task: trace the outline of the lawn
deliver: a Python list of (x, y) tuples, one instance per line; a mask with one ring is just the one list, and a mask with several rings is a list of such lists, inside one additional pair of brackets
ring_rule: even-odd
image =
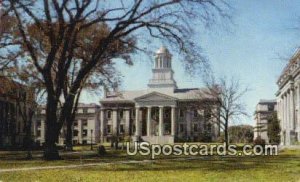
[[(110, 164), (99, 166), (72, 168), (74, 169), (58, 169), (0, 173), (0, 181), (65, 181), (132, 181), (180, 181), (300, 181), (300, 150), (285, 150), (277, 156), (259, 156), (251, 157), (247, 156), (231, 157), (210, 156), (206, 157), (196, 157), (190, 160), (183, 158), (183, 160), (172, 160), (158, 159), (150, 163), (130, 164)], [(10, 168), (14, 166), (18, 167), (23, 166), (38, 166), (75, 164), (79, 163), (78, 158), (75, 153), (72, 157), (68, 156), (64, 160), (53, 162), (45, 162), (38, 159), (33, 161), (19, 160), (15, 160), (10, 164), (11, 160), (1, 160), (0, 168)], [(124, 153), (111, 151), (108, 156), (100, 158), (90, 153), (81, 159), (84, 163), (93, 162), (123, 161), (128, 159)], [(143, 158), (139, 156), (134, 158), (141, 161)], [(14, 161), (16, 164), (12, 165)]]

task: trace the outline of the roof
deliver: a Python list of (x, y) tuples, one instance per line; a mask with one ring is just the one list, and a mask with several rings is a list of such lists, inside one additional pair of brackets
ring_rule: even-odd
[[(184, 88), (182, 89), (175, 89), (174, 92), (166, 92), (163, 90), (150, 90), (152, 89), (145, 90), (125, 91), (121, 91), (117, 93), (114, 95), (107, 96), (107, 97), (100, 100), (100, 102), (115, 102), (113, 101), (122, 102), (134, 102), (135, 99), (151, 93), (158, 93), (172, 97), (179, 100), (193, 100), (202, 98), (204, 93), (205, 88)], [(209, 98), (208, 95), (207, 98)]]
[(295, 67), (293, 67), (296, 63), (297, 65), (298, 60), (300, 56), (300, 47), (298, 47), (295, 51), (294, 53), (288, 61), (288, 62), (282, 71), (277, 81), (277, 83), (279, 86), (287, 80), (289, 76), (293, 71)]
[(99, 105), (94, 103), (84, 104), (86, 103), (78, 103), (78, 107), (99, 107)]
[[(78, 106), (76, 107), (80, 108), (91, 107), (92, 108), (97, 107), (101, 107), (97, 104), (93, 103), (88, 104), (82, 103), (78, 103)], [(46, 108), (46, 105), (42, 104), (44, 105), (41, 105), (38, 107), (43, 109)]]
[(260, 99), (259, 102), (259, 104), (272, 104), (272, 103), (276, 104), (277, 103), (276, 99)]

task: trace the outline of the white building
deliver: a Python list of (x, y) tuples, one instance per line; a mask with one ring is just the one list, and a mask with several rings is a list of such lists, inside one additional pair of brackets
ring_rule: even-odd
[[(79, 144), (83, 144), (98, 143), (100, 138), (99, 135), (99, 106), (95, 104), (85, 104), (79, 103), (78, 108), (73, 125), (73, 143), (74, 145)], [(33, 124), (33, 130), (35, 138), (36, 143), (40, 144), (41, 146), (45, 141), (45, 116), (46, 118), (45, 111), (45, 107), (41, 107), (38, 111), (36, 118)], [(59, 138), (58, 144), (61, 145), (66, 144), (66, 126), (64, 126), (61, 131)]]
[(24, 147), (25, 141), (26, 132), (26, 128), (24, 120), (24, 117), (27, 116), (26, 119), (29, 119), (29, 113), (32, 108), (32, 102), (34, 99), (34, 95), (31, 89), (4, 76), (0, 75), (0, 148), (9, 148)]
[(300, 50), (297, 50), (295, 54), (290, 58), (289, 62), (282, 72), (277, 82), (279, 89), (276, 94), (277, 98), (278, 110), (278, 117), (280, 121), (281, 125), (281, 145), (291, 145), (295, 144), (300, 141), (300, 94)]
[(265, 140), (267, 142), (269, 141), (268, 134), (267, 135), (268, 123), (269, 118), (273, 113), (273, 112), (277, 111), (277, 103), (276, 99), (272, 100), (269, 100), (261, 99), (257, 105), (256, 104), (255, 117), (255, 122), (256, 120), (254, 131), (254, 138), (255, 140), (258, 136)]
[[(101, 105), (100, 124), (100, 134), (102, 141), (110, 140), (112, 137), (121, 136), (132, 136), (133, 140), (146, 141), (153, 143), (172, 143), (175, 141), (203, 141), (208, 138), (215, 140), (219, 135), (219, 128), (217, 123), (219, 119), (211, 117), (211, 112), (218, 112), (217, 106), (212, 110), (206, 110), (199, 104), (203, 98), (202, 89), (192, 88), (181, 89), (177, 87), (176, 81), (174, 79), (174, 73), (172, 67), (172, 56), (166, 47), (161, 47), (156, 53), (155, 60), (155, 64), (152, 70), (153, 75), (148, 84), (148, 88), (144, 90), (126, 91), (120, 91), (116, 90), (112, 92), (106, 92), (104, 98), (100, 100)], [(212, 98), (206, 98), (206, 101), (212, 102)], [(141, 78), (132, 78), (136, 80)]]

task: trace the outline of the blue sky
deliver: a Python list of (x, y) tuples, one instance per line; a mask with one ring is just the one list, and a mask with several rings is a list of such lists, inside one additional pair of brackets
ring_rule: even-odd
[[(244, 98), (249, 114), (253, 117), (241, 119), (240, 123), (254, 124), (253, 113), (256, 105), (259, 99), (273, 99), (277, 90), (276, 81), (288, 59), (300, 44), (300, 30), (296, 29), (298, 23), (300, 28), (300, 0), (231, 0), (231, 4), (234, 8), (233, 19), (234, 24), (227, 29), (221, 29), (215, 28), (208, 30), (196, 29), (196, 41), (202, 46), (205, 56), (209, 59), (216, 76), (235, 76), (240, 78), (240, 82), (244, 85), (250, 87), (251, 90)], [(151, 77), (151, 73), (152, 63), (143, 55), (134, 55), (135, 66), (129, 66), (122, 64), (118, 64), (118, 68), (121, 72), (123, 76), (122, 90), (129, 90), (146, 89), (148, 81)], [(194, 87), (203, 87), (199, 77), (186, 74), (180, 61), (180, 58), (173, 53), (173, 67), (177, 83), (179, 88)], [(92, 102), (97, 103), (101, 96), (84, 93), (82, 100), (85, 102)], [(158, 42), (157, 49), (161, 46)]]

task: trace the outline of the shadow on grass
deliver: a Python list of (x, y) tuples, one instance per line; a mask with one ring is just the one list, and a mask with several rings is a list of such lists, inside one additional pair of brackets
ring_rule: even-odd
[(220, 171), (224, 171), (241, 170), (246, 171), (252, 169), (263, 169), (280, 166), (282, 167), (287, 166), (291, 166), (300, 167), (300, 156), (290, 155), (280, 155), (278, 156), (256, 156), (254, 157), (250, 156), (228, 157), (213, 156), (205, 157), (197, 157), (191, 160), (178, 161), (174, 160), (155, 160), (150, 163), (129, 163), (120, 165), (118, 164), (112, 165), (111, 167), (99, 168), (82, 168), (81, 170), (86, 172), (93, 171), (155, 171), (174, 171), (181, 170), (179, 171), (188, 170), (197, 170)]

